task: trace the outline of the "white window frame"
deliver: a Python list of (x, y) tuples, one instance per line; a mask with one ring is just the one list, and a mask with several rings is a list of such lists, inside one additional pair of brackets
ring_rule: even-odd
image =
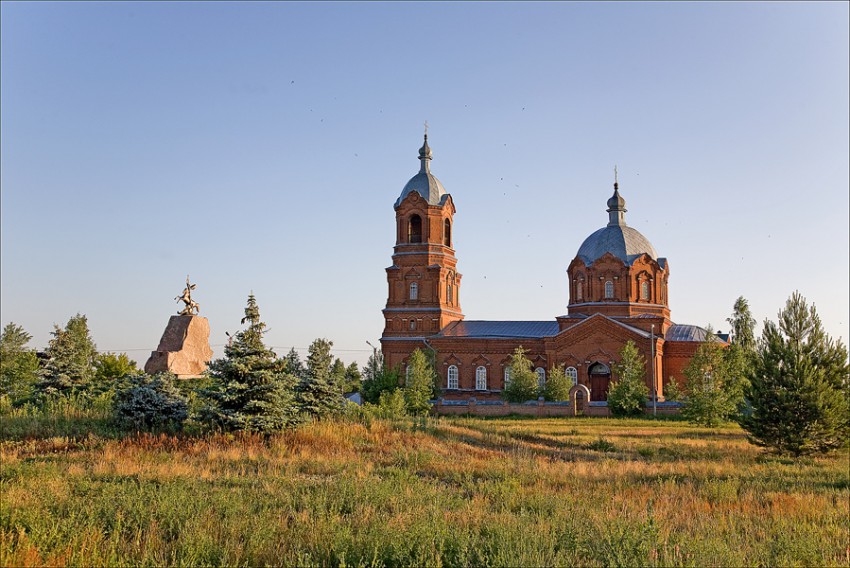
[(606, 280), (604, 286), (605, 299), (609, 299), (614, 298), (614, 285), (612, 280)]
[(475, 373), (476, 379), (476, 390), (482, 391), (487, 390), (487, 371), (486, 367), (482, 366), (478, 366)]
[(418, 300), (418, 284), (415, 282), (411, 282), (409, 286), (409, 299), (412, 300)]
[(512, 370), (510, 366), (506, 366), (504, 369), (504, 386), (507, 387), (510, 383), (512, 379)]
[(574, 367), (567, 367), (565, 370), (565, 374), (567, 378), (571, 379), (573, 386), (578, 385), (578, 370)]
[(542, 389), (545, 387), (546, 379), (546, 370), (542, 367), (536, 367), (535, 371), (538, 381), (538, 387)]
[(447, 389), (453, 389), (455, 390), (459, 388), (459, 371), (457, 365), (450, 365), (447, 370)]
[(650, 287), (648, 281), (645, 280), (640, 283), (640, 298), (643, 300), (650, 300)]

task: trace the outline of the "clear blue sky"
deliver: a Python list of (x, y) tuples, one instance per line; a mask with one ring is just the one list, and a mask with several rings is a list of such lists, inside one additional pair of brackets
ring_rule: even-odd
[(333, 339), (338, 357), (363, 363), (380, 334), (394, 231), (394, 202), (407, 180), (417, 172), (423, 121), (429, 120), (434, 172), (456, 200), (455, 243), (463, 280), (460, 300), (467, 318), (548, 320), (567, 311), (566, 269), (584, 238), (607, 222), (605, 208), (616, 163), (629, 224), (647, 236), (671, 265), (669, 296), (673, 321), (729, 329), (725, 321), (737, 296), (747, 297), (759, 322), (774, 316), (795, 289), (816, 305), (830, 334), (848, 339), (848, 207), (848, 107), (848, 3), (164, 3), (2, 3), (2, 218), (2, 323), (21, 323), (34, 337), (31, 346), (45, 347), (54, 324), (84, 312), (100, 350), (125, 351), (142, 362), (156, 346), (188, 273), (198, 285), (195, 296), (211, 323), (213, 347), (220, 356), (225, 331), (237, 331), (248, 292), (254, 290), (277, 352), (306, 347), (317, 336)]

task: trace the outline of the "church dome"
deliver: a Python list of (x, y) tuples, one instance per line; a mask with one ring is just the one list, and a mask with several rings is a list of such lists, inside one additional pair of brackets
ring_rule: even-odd
[(447, 193), (440, 181), (430, 172), (430, 165), (429, 163), (432, 158), (432, 154), (428, 143), (426, 134), (423, 146), (419, 149), (419, 159), (421, 163), (420, 171), (407, 182), (395, 204), (397, 206), (412, 192), (417, 192), (431, 205), (440, 205), (444, 200)]
[(617, 183), (614, 183), (614, 195), (607, 201), (609, 217), (608, 225), (596, 231), (586, 238), (579, 249), (577, 255), (586, 265), (590, 265), (605, 254), (610, 253), (625, 263), (630, 264), (643, 254), (647, 254), (654, 260), (658, 260), (657, 252), (647, 238), (638, 231), (626, 225), (625, 218), (625, 201), (619, 193)]

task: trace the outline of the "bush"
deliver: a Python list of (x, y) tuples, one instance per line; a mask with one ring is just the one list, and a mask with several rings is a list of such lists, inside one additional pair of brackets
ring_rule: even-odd
[(167, 373), (159, 373), (152, 376), (142, 374), (126, 377), (125, 386), (116, 392), (114, 406), (114, 420), (122, 427), (135, 430), (179, 430), (188, 416), (188, 402), (174, 384), (174, 375)]

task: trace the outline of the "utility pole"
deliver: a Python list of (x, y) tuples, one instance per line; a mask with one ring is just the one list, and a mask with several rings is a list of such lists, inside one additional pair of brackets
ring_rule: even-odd
[(654, 323), (651, 326), (651, 375), (652, 387), (653, 409), (653, 417), (657, 416), (657, 388), (655, 376), (655, 348), (654, 327)]

